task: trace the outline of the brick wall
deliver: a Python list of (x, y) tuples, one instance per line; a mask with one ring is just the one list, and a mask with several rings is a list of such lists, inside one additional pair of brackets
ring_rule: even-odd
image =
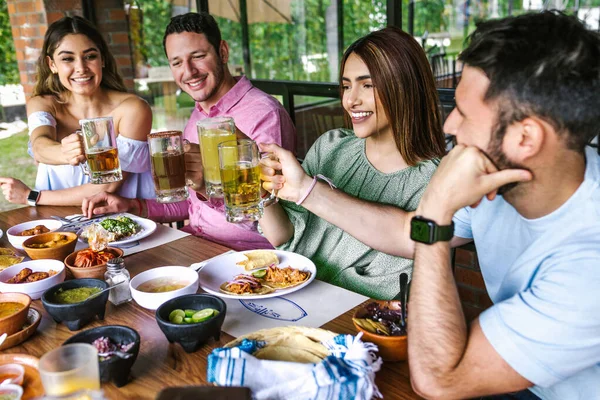
[[(42, 47), (43, 39), (49, 25), (64, 16), (83, 16), (82, 0), (7, 0), (7, 4), (20, 75), (20, 80), (27, 97), (31, 96), (36, 77), (36, 63)], [(97, 26), (104, 35), (119, 67), (128, 89), (133, 90), (133, 71), (128, 33), (128, 25), (123, 5), (123, 0), (105, 0), (96, 2), (96, 12)]]
[(466, 319), (470, 322), (484, 310), (488, 308), (493, 304), (487, 293), (479, 265), (475, 248), (472, 244), (456, 249), (455, 260), (455, 278)]
[(96, 26), (104, 35), (108, 45), (115, 59), (121, 75), (129, 91), (133, 92), (134, 86), (134, 68), (132, 60), (132, 55), (129, 38), (129, 26), (124, 8), (123, 0), (103, 0), (101, 1), (95, 1)]

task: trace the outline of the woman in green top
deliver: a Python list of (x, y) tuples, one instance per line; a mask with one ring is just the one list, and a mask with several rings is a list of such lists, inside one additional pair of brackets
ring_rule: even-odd
[[(352, 44), (346, 51), (342, 60), (340, 81), (342, 104), (346, 112), (345, 119), (351, 122), (353, 130), (338, 129), (323, 134), (310, 149), (301, 167), (292, 154), (274, 145), (262, 145), (262, 150), (273, 153), (272, 159), (263, 159), (262, 176), (265, 190), (278, 190), (277, 197), (284, 200), (265, 209), (265, 214), (259, 222), (265, 236), (275, 247), (305, 255), (316, 264), (319, 279), (374, 298), (389, 299), (399, 293), (399, 273), (412, 271), (412, 260), (387, 254), (377, 250), (379, 244), (371, 243), (363, 228), (385, 215), (387, 207), (399, 207), (408, 211), (416, 209), (422, 194), (445, 151), (445, 145), (437, 94), (431, 70), (422, 48), (411, 36), (397, 28), (390, 27), (371, 33)], [(326, 177), (337, 189), (333, 190), (323, 181), (317, 182), (317, 175)], [(372, 209), (372, 203), (380, 203)]]

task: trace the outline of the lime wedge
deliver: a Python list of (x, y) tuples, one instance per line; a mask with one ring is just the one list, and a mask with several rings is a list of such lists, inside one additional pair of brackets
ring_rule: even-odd
[(191, 317), (185, 317), (184, 320), (185, 323), (188, 324), (192, 323), (193, 321)]
[(182, 324), (184, 320), (184, 318), (180, 315), (175, 315), (171, 322), (175, 324)]
[(187, 309), (185, 311), (185, 317), (190, 318), (199, 310)]
[(267, 271), (266, 269), (261, 269), (263, 270), (259, 270), (252, 272), (252, 275), (257, 278), (262, 278), (266, 275)]
[(197, 323), (205, 321), (213, 317), (215, 310), (211, 308), (207, 308), (197, 312), (192, 316), (193, 323)]
[(174, 322), (174, 318), (179, 315), (182, 319), (186, 316), (184, 311), (180, 309), (176, 309), (172, 311), (171, 312), (169, 315), (169, 320), (170, 322)]

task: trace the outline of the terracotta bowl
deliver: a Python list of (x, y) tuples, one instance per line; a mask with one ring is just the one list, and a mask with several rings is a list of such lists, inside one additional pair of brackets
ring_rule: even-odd
[[(67, 275), (72, 278), (78, 279), (87, 278), (91, 278), (104, 280), (104, 275), (107, 269), (107, 263), (85, 268), (81, 267), (76, 267), (74, 264), (77, 255), (80, 251), (75, 251), (67, 256), (64, 260), (64, 263), (67, 268), (68, 273)], [(113, 254), (115, 256), (112, 258), (123, 257), (124, 251), (119, 248), (109, 247), (105, 250)]]
[[(365, 342), (370, 342), (376, 344), (379, 349), (379, 354), (384, 361), (389, 361), (391, 362), (407, 360), (408, 356), (407, 340), (407, 336), (388, 336), (372, 333), (359, 326), (353, 321), (353, 323), (358, 332), (363, 332), (362, 340)], [(371, 300), (382, 305), (387, 306), (391, 309), (400, 309), (400, 301), (391, 301)], [(367, 311), (363, 308), (360, 308), (354, 313), (354, 318), (363, 318)]]
[[(70, 232), (51, 232), (43, 234), (36, 235), (28, 239), (23, 242), (23, 249), (31, 259), (37, 260), (38, 259), (53, 259), (61, 261), (69, 254), (74, 251), (77, 243), (77, 234)], [(65, 243), (55, 247), (49, 248), (35, 248), (29, 247), (33, 244), (42, 244), (56, 239), (58, 235), (63, 235), (67, 236), (68, 241)]]
[(0, 319), (0, 332), (5, 333), (9, 336), (21, 330), (26, 322), (28, 313), (31, 303), (31, 299), (28, 295), (21, 293), (0, 293), (0, 303), (13, 302), (23, 304), (23, 308), (16, 312)]

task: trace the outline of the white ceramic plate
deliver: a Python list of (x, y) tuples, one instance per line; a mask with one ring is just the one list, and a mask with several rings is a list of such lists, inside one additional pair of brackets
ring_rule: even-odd
[[(134, 235), (123, 238), (117, 241), (110, 242), (109, 245), (117, 247), (121, 245), (130, 243), (135, 241), (140, 240), (150, 235), (155, 231), (157, 226), (155, 222), (149, 219), (143, 218), (128, 213), (119, 214), (111, 215), (107, 217), (113, 219), (119, 216), (125, 216), (130, 218), (141, 226), (142, 230)], [(81, 237), (81, 232), (82, 234), (84, 228), (78, 230), (77, 233), (80, 242), (87, 243), (87, 239)]]
[(285, 289), (280, 289), (268, 294), (260, 295), (234, 295), (225, 293), (220, 291), (220, 287), (224, 282), (232, 280), (237, 274), (250, 274), (241, 266), (235, 264), (246, 259), (243, 254), (249, 251), (226, 254), (209, 261), (199, 272), (199, 285), (205, 291), (220, 297), (236, 299), (258, 299), (275, 297), (285, 295), (301, 289), (309, 284), (315, 279), (316, 273), (316, 268), (313, 262), (309, 259), (301, 255), (285, 251), (273, 250), (279, 259), (279, 266), (283, 268), (290, 266), (305, 271), (311, 272), (309, 279), (300, 285)]

